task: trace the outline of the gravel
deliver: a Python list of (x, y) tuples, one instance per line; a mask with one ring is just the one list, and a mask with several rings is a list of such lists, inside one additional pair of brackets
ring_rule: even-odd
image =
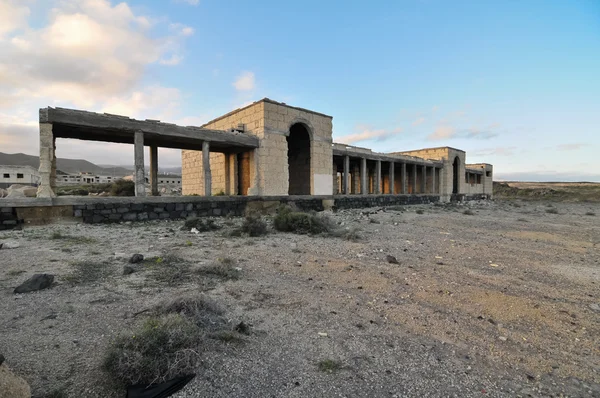
[[(343, 229), (359, 228), (361, 239), (353, 242), (340, 238), (274, 233), (258, 238), (228, 236), (227, 232), (242, 225), (242, 219), (215, 219), (223, 229), (196, 234), (179, 230), (183, 222), (163, 221), (106, 225), (51, 225), (0, 233), (0, 242), (18, 242), (19, 248), (0, 251), (0, 349), (10, 367), (29, 382), (36, 397), (60, 390), (73, 397), (121, 397), (99, 367), (107, 346), (115, 336), (130, 331), (148, 316), (147, 309), (179, 295), (201, 292), (222, 307), (230, 331), (243, 322), (248, 333), (231, 342), (208, 339), (197, 349), (201, 357), (196, 378), (174, 397), (423, 397), (497, 397), (565, 395), (572, 397), (600, 397), (600, 251), (600, 222), (586, 212), (600, 213), (598, 204), (555, 203), (558, 214), (546, 213), (546, 203), (481, 202), (459, 205), (408, 206), (394, 210), (376, 208), (339, 211), (328, 215)], [(227, 260), (241, 270), (239, 279), (226, 280), (202, 274), (165, 287), (152, 279), (152, 270), (165, 256), (175, 256), (189, 262), (192, 270)], [(56, 277), (52, 289), (13, 295), (13, 288), (37, 273), (51, 273)], [(106, 268), (99, 279), (83, 284), (70, 279), (75, 264), (84, 263)], [(143, 255), (144, 262), (136, 264), (135, 273), (122, 275), (133, 253)], [(322, 361), (342, 364), (331, 372), (318, 369)], [(67, 238), (50, 239), (55, 231)], [(388, 256), (396, 258), (399, 264), (389, 263)], [(463, 214), (467, 208), (475, 215)]]

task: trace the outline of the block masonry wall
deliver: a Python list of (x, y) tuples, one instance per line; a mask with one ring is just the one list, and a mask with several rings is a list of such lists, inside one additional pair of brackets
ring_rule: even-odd
[[(310, 164), (311, 172), (310, 189), (311, 195), (330, 195), (333, 189), (332, 172), (332, 121), (331, 117), (269, 101), (263, 100), (246, 107), (232, 112), (205, 125), (206, 128), (221, 130), (237, 128), (239, 124), (244, 124), (245, 132), (260, 138), (259, 147), (250, 153), (250, 187), (247, 194), (266, 196), (287, 195), (289, 186), (288, 150), (287, 139), (291, 126), (297, 123), (302, 123), (311, 135)], [(202, 160), (202, 152), (185, 150), (182, 153), (182, 195), (204, 195)], [(212, 194), (228, 193), (227, 176), (231, 175), (232, 168), (226, 169), (226, 157), (221, 154), (211, 153)]]

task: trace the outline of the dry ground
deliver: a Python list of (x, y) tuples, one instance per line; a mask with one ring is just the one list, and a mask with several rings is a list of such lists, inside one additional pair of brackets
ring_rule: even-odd
[[(600, 397), (600, 205), (581, 203), (510, 202), (473, 203), (468, 206), (415, 206), (402, 209), (368, 209), (336, 212), (330, 216), (343, 228), (359, 228), (362, 239), (355, 242), (337, 238), (276, 233), (256, 238), (223, 236), (242, 219), (216, 220), (225, 227), (219, 231), (196, 234), (179, 230), (183, 222), (161, 222), (108, 225), (70, 225), (34, 227), (21, 231), (0, 233), (0, 241), (19, 241), (20, 248), (0, 251), (0, 349), (10, 366), (28, 381), (37, 397), (95, 397), (118, 396), (99, 367), (108, 344), (118, 335), (130, 331), (145, 319), (145, 310), (172, 296), (202, 292), (224, 308), (229, 329), (241, 321), (251, 325), (251, 335), (238, 335), (233, 341), (207, 340), (197, 350), (200, 360), (196, 378), (176, 397), (483, 397), (545, 396)], [(193, 269), (231, 258), (242, 271), (238, 280), (170, 274), (159, 280), (151, 262), (131, 275), (122, 276), (122, 267), (133, 252), (163, 258), (174, 255), (187, 260)], [(48, 290), (17, 296), (11, 290), (33, 273), (55, 273), (55, 285)], [(76, 274), (83, 259), (100, 272)], [(330, 372), (320, 370), (318, 363), (327, 359), (340, 366)], [(395, 256), (401, 264), (387, 263), (386, 254)]]

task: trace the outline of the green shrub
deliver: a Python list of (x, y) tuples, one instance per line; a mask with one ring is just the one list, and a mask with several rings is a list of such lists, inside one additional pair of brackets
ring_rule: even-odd
[(110, 196), (135, 196), (135, 182), (128, 180), (121, 179), (116, 181), (111, 185), (110, 190)]
[(335, 360), (328, 359), (321, 361), (318, 363), (318, 367), (320, 371), (325, 372), (332, 373), (339, 370), (343, 367), (341, 362)]
[(120, 336), (110, 346), (103, 363), (103, 369), (108, 372), (113, 379), (125, 384), (131, 384), (160, 382), (189, 373), (194, 372), (199, 356), (196, 349), (200, 341), (200, 331), (194, 323), (180, 315), (173, 314), (159, 318), (150, 318), (134, 333)]
[(416, 209), (416, 214), (424, 214), (424, 210), (420, 209), (418, 209), (417, 211)]
[(297, 211), (293, 211), (289, 206), (283, 206), (278, 209), (278, 212), (274, 219), (274, 226), (276, 230), (284, 232), (291, 232), (299, 234), (315, 234), (331, 232), (335, 229), (331, 221), (325, 216), (314, 213), (309, 213)]

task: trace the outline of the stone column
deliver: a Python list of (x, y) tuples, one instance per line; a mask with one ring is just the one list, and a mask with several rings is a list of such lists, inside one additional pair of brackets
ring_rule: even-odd
[(432, 168), (432, 185), (431, 192), (432, 194), (436, 194), (437, 193), (437, 189), (436, 172), (436, 168), (434, 165)]
[(360, 168), (358, 165), (354, 164), (352, 170), (352, 176), (351, 193), (354, 194), (359, 194), (360, 192)]
[(415, 194), (417, 193), (417, 167), (419, 167), (415, 164), (413, 164), (412, 167), (413, 180), (412, 181), (412, 193)]
[(158, 187), (158, 146), (150, 146), (150, 176), (151, 196), (159, 196)]
[(50, 198), (55, 197), (54, 189), (56, 173), (55, 167), (55, 140), (53, 134), (53, 127), (51, 123), (39, 123), (40, 133), (40, 157), (39, 155), (40, 163), (39, 169), (40, 181), (36, 196), (43, 198)]
[(135, 191), (135, 197), (142, 197), (146, 196), (145, 185), (145, 177), (144, 154), (144, 135), (142, 131), (136, 131), (134, 134), (134, 157), (135, 169), (134, 173)]
[(395, 172), (394, 167), (395, 169), (395, 164), (392, 160), (390, 163), (389, 161), (389, 176), (388, 174), (389, 182), (389, 193), (393, 195), (394, 193), (395, 195)]
[(237, 195), (238, 179), (238, 163), (236, 154), (224, 154), (225, 158), (226, 174), (226, 194), (231, 195)]
[(343, 194), (348, 194), (350, 193), (349, 189), (350, 183), (350, 159), (348, 155), (346, 155), (345, 157), (344, 155), (343, 176), (343, 180), (342, 184)]
[(425, 194), (426, 193), (427, 193), (426, 187), (427, 173), (427, 167), (428, 166), (424, 165), (422, 167), (422, 172), (421, 189), (421, 193)]
[(212, 196), (212, 180), (210, 162), (210, 145), (209, 141), (202, 141), (202, 151), (203, 171), (205, 196)]
[(375, 179), (374, 190), (375, 194), (381, 194), (382, 192), (382, 183), (381, 164), (381, 160), (377, 160), (376, 162)]
[(368, 194), (368, 190), (367, 177), (368, 179), (367, 170), (367, 159), (365, 158), (361, 158), (361, 169), (360, 173), (361, 179), (361, 194), (365, 195)]
[(407, 194), (408, 190), (408, 184), (407, 179), (406, 166), (407, 166), (405, 162), (404, 161), (401, 165), (401, 182), (402, 186), (401, 191), (402, 194)]

